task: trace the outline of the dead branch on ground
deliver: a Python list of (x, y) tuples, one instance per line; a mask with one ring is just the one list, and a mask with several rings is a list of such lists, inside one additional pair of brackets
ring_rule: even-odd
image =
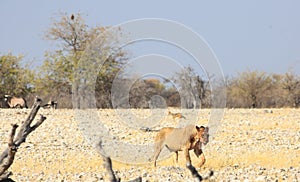
[[(107, 172), (109, 177), (108, 180), (111, 182), (120, 182), (121, 180), (121, 179), (116, 177), (113, 170), (111, 158), (106, 155), (102, 147), (102, 143), (101, 140), (97, 146), (98, 150), (99, 150), (102, 157), (103, 163), (103, 165)], [(213, 171), (209, 171), (211, 172), (205, 177), (202, 177), (198, 172), (194, 166), (190, 165), (186, 167), (189, 169), (196, 181), (200, 181), (209, 179), (212, 175), (213, 177)], [(128, 182), (141, 182), (143, 178), (139, 177), (135, 179)]]
[(29, 115), (26, 120), (21, 123), (21, 126), (15, 138), (15, 135), (18, 125), (13, 123), (11, 133), (9, 139), (8, 146), (3, 152), (0, 157), (0, 180), (4, 180), (9, 178), (8, 177), (12, 174), (11, 172), (7, 172), (8, 168), (10, 167), (14, 160), (15, 153), (16, 153), (19, 146), (24, 142), (25, 142), (28, 135), (41, 125), (46, 118), (42, 114), (39, 120), (32, 126), (31, 125), (40, 107), (42, 100), (38, 98), (36, 98), (31, 111)]
[[(109, 177), (108, 178), (109, 181), (112, 182), (120, 182), (121, 180), (120, 178), (116, 177), (113, 170), (111, 158), (105, 154), (105, 153), (102, 147), (102, 143), (101, 140), (97, 146), (98, 150), (99, 148), (100, 153), (101, 157), (102, 155), (103, 165), (106, 170)], [(128, 182), (142, 182), (142, 178), (140, 177), (137, 178), (130, 181)]]
[(113, 170), (112, 166), (112, 162), (110, 157), (106, 155), (103, 149), (102, 145), (102, 141), (101, 140), (97, 146), (98, 150), (99, 148), (100, 154), (102, 157), (103, 162), (103, 166), (106, 170), (108, 175), (108, 180), (111, 182), (120, 182), (121, 180), (121, 179), (116, 177)]
[(200, 182), (200, 181), (209, 179), (212, 175), (213, 177), (213, 171), (209, 171), (211, 172), (205, 177), (202, 177), (198, 172), (194, 166), (190, 165), (186, 167), (190, 170), (190, 171), (192, 174), (192, 175), (195, 179), (196, 180)]
[(9, 167), (10, 167), (13, 162), (15, 154), (17, 150), (17, 149), (14, 143), (13, 144), (13, 139), (15, 135), (15, 132), (18, 126), (17, 124), (12, 124), (12, 128), (11, 133), (9, 138), (8, 147), (8, 158), (4, 161), (3, 162), (0, 167), (0, 180), (6, 179), (13, 173), (9, 172), (6, 172)]

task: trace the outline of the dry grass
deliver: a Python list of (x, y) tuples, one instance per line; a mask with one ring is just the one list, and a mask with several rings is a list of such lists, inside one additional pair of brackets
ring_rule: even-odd
[[(205, 150), (205, 154), (207, 161), (203, 168), (220, 169), (227, 166), (248, 166), (254, 164), (258, 164), (262, 166), (280, 168), (286, 168), (292, 166), (298, 166), (300, 163), (300, 110), (292, 109), (273, 109), (273, 113), (268, 113), (263, 109), (234, 109), (227, 110), (214, 142), (212, 140)], [(22, 145), (18, 152), (14, 163), (10, 170), (14, 172), (29, 176), (34, 173), (55, 174), (77, 174), (81, 172), (93, 172), (98, 173), (103, 171), (100, 155), (90, 146), (84, 140), (74, 118), (72, 110), (57, 110), (52, 112), (48, 109), (39, 111), (48, 117), (44, 124), (34, 132), (32, 134), (24, 145)], [(0, 132), (1, 150), (5, 147), (11, 123), (20, 122), (26, 117), (27, 110), (16, 110), (0, 109)], [(210, 114), (210, 110), (202, 110), (199, 114), (199, 123), (207, 123)], [(158, 166), (174, 166), (174, 160), (172, 157), (158, 162)], [(133, 167), (133, 166), (114, 161), (113, 164), (116, 170)], [(181, 151), (179, 154), (179, 166), (185, 166), (185, 160)], [(108, 120), (113, 112), (108, 110), (100, 110), (101, 114), (105, 114)], [(138, 166), (151, 170), (152, 164), (146, 163)], [(172, 125), (173, 120), (167, 116), (163, 122)], [(191, 153), (193, 164), (197, 165), (197, 159), (193, 153)], [(141, 114), (142, 110), (134, 111), (143, 116), (146, 114)], [(176, 121), (177, 122), (184, 122), (184, 120)]]

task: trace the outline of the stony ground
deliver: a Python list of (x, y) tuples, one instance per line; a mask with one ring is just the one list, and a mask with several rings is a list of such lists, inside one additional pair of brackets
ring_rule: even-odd
[[(39, 113), (47, 117), (44, 123), (28, 137), (26, 142), (18, 150), (14, 163), (10, 169), (13, 173), (12, 179), (16, 181), (105, 181), (106, 177), (102, 164), (101, 155), (85, 139), (91, 142), (90, 135), (97, 131), (99, 126), (104, 126), (112, 137), (112, 141), (117, 141), (130, 145), (139, 145), (152, 146), (155, 132), (147, 132), (140, 130), (138, 126), (145, 127), (152, 126), (155, 130), (165, 126), (182, 126), (189, 122), (195, 122), (199, 125), (208, 125), (211, 110), (205, 109), (198, 112), (182, 111), (187, 119), (174, 120), (169, 116), (160, 114), (168, 111), (156, 111), (161, 117), (156, 123), (142, 124), (148, 122), (145, 118), (156, 112), (155, 110), (129, 110), (117, 112), (113, 110), (103, 110), (91, 111), (97, 114), (101, 121), (97, 121), (93, 116), (85, 116), (86, 122), (93, 120), (92, 124), (83, 124), (78, 117), (78, 111), (58, 109), (53, 111), (41, 109)], [(226, 109), (225, 114), (216, 134), (204, 149), (207, 160), (206, 164), (198, 170), (200, 174), (207, 175), (211, 169), (215, 173), (208, 181), (300, 181), (300, 109)], [(148, 152), (138, 151), (132, 152), (124, 151), (120, 156), (108, 150), (108, 154), (119, 156), (115, 158), (113, 165), (116, 175), (122, 178), (123, 182), (140, 176), (145, 181), (194, 181), (190, 173), (185, 167), (185, 161), (181, 152), (179, 156), (179, 164), (175, 164), (172, 157), (161, 159), (156, 169), (146, 160), (153, 151), (151, 146)], [(21, 123), (26, 117), (30, 110), (10, 109), (0, 109), (0, 151), (4, 150), (12, 123)], [(192, 163), (197, 167), (197, 159), (191, 151)], [(125, 164), (132, 156), (136, 156), (134, 164)], [(116, 153), (121, 152), (120, 147), (114, 148)], [(141, 118), (142, 123), (138, 123), (134, 118)], [(169, 108), (174, 112), (179, 110)], [(95, 136), (100, 137), (99, 132)]]

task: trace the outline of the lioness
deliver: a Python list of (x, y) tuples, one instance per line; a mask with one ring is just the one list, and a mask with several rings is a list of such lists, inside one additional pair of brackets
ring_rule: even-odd
[(185, 120), (185, 117), (180, 113), (173, 113), (169, 111), (168, 114), (169, 115), (171, 115), (173, 119), (174, 120), (178, 118), (179, 119), (184, 118)]
[(181, 128), (166, 127), (161, 129), (158, 133), (155, 139), (155, 142), (154, 165), (156, 168), (156, 161), (163, 147), (166, 146), (170, 151), (174, 151), (176, 154), (176, 162), (178, 162), (178, 151), (184, 151), (184, 152), (186, 159), (186, 165), (189, 166), (191, 165), (191, 161), (189, 153), (190, 152), (188, 151), (193, 149), (198, 158), (200, 154), (201, 155), (200, 159), (202, 160), (201, 166), (204, 164), (205, 160), (204, 154), (203, 153), (201, 147), (202, 144), (206, 145), (208, 142), (208, 127), (200, 126), (200, 127), (192, 125), (188, 125), (187, 127)]

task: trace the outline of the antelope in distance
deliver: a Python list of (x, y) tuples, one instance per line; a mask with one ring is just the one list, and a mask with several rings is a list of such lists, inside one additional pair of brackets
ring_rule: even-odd
[(171, 115), (173, 119), (174, 120), (184, 118), (182, 119), (187, 119), (180, 113), (173, 113), (170, 111), (169, 110), (168, 115)]
[(11, 108), (28, 108), (26, 100), (23, 98), (16, 97), (8, 95), (4, 95), (4, 100), (7, 105)]

